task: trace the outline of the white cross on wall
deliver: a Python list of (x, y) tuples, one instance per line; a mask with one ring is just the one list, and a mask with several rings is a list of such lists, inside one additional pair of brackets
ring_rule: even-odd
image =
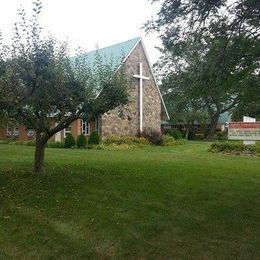
[(132, 76), (139, 79), (139, 91), (140, 95), (139, 100), (140, 118), (140, 133), (142, 133), (143, 129), (143, 80), (149, 80), (149, 78), (143, 75), (143, 65), (141, 62), (139, 65), (139, 75), (134, 75)]

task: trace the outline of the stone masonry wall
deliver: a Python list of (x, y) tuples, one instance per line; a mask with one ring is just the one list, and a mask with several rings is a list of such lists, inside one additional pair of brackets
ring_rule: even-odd
[(122, 109), (117, 108), (103, 115), (101, 119), (101, 134), (103, 139), (111, 135), (116, 135), (120, 136), (127, 135), (135, 135), (139, 133), (139, 123), (140, 125), (139, 116), (139, 79), (134, 78), (133, 75), (135, 74), (139, 75), (139, 63), (142, 62), (143, 64), (143, 75), (149, 77), (149, 80), (143, 80), (143, 130), (150, 130), (161, 131), (161, 101), (159, 93), (155, 83), (153, 79), (152, 74), (141, 43), (139, 43), (127, 59), (125, 63), (127, 72), (132, 77), (132, 81), (131, 88), (129, 91), (129, 103)]

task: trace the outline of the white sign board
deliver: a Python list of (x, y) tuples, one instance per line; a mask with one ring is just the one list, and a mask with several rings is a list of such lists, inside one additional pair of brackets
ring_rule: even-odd
[(231, 140), (235, 140), (252, 141), (256, 141), (260, 140), (260, 122), (231, 122), (230, 124), (229, 122), (228, 135), (228, 139)]

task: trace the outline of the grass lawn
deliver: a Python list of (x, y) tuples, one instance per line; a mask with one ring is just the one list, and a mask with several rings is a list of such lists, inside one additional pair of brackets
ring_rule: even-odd
[(209, 143), (190, 143), (182, 146), (172, 147), (159, 147), (122, 151), (46, 149), (46, 175), (37, 177), (31, 175), (34, 147), (7, 145), (0, 145), (0, 259), (260, 259), (260, 158), (212, 154), (207, 152)]

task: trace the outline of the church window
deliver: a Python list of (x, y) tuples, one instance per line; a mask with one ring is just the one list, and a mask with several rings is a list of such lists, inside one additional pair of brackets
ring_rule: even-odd
[(64, 137), (66, 137), (70, 132), (71, 134), (71, 125), (70, 125), (64, 129)]
[(12, 128), (8, 125), (7, 124), (6, 132), (6, 136), (11, 136), (12, 134)]
[(90, 131), (90, 124), (86, 121), (81, 120), (81, 133), (85, 135), (89, 135)]
[(15, 136), (19, 136), (19, 130), (18, 126), (14, 125), (13, 132), (14, 137)]
[(27, 131), (27, 135), (28, 137), (32, 137), (34, 134), (34, 130), (31, 128), (30, 127)]
[(99, 117), (96, 117), (95, 120), (95, 131), (98, 132), (99, 132)]

